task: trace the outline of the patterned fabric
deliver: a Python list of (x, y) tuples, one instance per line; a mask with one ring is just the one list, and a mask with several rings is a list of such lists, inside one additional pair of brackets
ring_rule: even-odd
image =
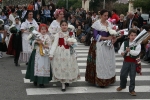
[[(35, 63), (34, 68), (35, 66), (34, 71), (34, 76), (40, 76), (49, 77), (50, 75), (50, 66), (49, 68), (50, 64), (49, 55), (47, 55), (41, 56), (40, 53), (39, 46), (36, 46), (36, 52), (35, 59)], [(40, 35), (40, 37), (39, 37), (43, 42), (43, 44), (49, 45), (49, 49), (51, 46), (50, 38), (47, 34), (45, 35)]]
[(53, 81), (60, 81), (62, 83), (71, 83), (76, 81), (81, 78), (80, 77), (79, 70), (77, 62), (76, 55), (74, 54), (71, 55), (70, 52), (70, 48), (68, 46), (66, 41), (68, 37), (68, 34), (66, 34), (62, 32), (60, 32), (56, 38), (55, 36), (54, 44), (53, 42), (52, 49), (55, 48), (57, 49), (55, 50), (53, 59), (52, 63), (53, 73)]
[(85, 80), (90, 83), (95, 84), (99, 86), (107, 86), (115, 82), (115, 75), (112, 77), (108, 79), (99, 78), (97, 77), (96, 68), (96, 42), (97, 41), (93, 40), (89, 50), (87, 61), (86, 71), (85, 76)]

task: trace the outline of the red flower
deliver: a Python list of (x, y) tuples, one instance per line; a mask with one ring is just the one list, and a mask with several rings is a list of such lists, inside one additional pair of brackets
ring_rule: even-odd
[(73, 34), (73, 32), (69, 32), (69, 33), (70, 38)]

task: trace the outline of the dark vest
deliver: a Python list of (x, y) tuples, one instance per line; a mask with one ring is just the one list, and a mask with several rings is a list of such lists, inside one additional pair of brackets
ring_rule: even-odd
[[(125, 41), (124, 42), (124, 50), (126, 50), (126, 47), (129, 47), (129, 40)], [(140, 55), (134, 56), (133, 56), (130, 54), (128, 55), (132, 58), (136, 58)], [(136, 46), (132, 47), (130, 47), (131, 50), (135, 50), (136, 48)]]

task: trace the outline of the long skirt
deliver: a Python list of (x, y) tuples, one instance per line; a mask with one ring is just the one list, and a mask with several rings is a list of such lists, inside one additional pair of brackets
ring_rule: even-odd
[(35, 64), (35, 60), (36, 50), (33, 50), (30, 57), (28, 64), (27, 71), (25, 77), (26, 79), (30, 79), (31, 82), (37, 82), (39, 84), (48, 84), (50, 80), (51, 82), (52, 78), (52, 72), (50, 68), (50, 76), (49, 77), (39, 76), (35, 76), (34, 74), (34, 70), (35, 66), (34, 68)]
[(70, 53), (70, 49), (65, 49), (64, 46), (58, 47), (60, 46), (58, 46), (55, 52), (54, 57), (52, 62), (53, 74), (53, 81), (60, 81), (62, 83), (70, 83), (75, 82), (80, 79), (80, 75), (78, 66), (76, 57), (75, 53), (71, 55)]
[(87, 59), (87, 63), (85, 76), (85, 80), (90, 83), (100, 86), (107, 86), (115, 82), (115, 75), (111, 78), (107, 79), (99, 78), (97, 77), (96, 68), (96, 41), (92, 41), (92, 45), (91, 43), (90, 47)]
[(28, 40), (27, 39), (27, 38), (29, 34), (27, 33), (23, 33), (22, 36), (22, 52), (21, 52), (19, 60), (23, 61), (24, 62), (28, 62), (32, 51), (32, 49), (30, 45)]
[(8, 48), (6, 54), (11, 55), (15, 55), (15, 51), (13, 47), (14, 34), (12, 34), (9, 41)]

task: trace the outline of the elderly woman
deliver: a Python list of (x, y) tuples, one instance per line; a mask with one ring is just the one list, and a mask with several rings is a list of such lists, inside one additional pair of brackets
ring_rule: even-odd
[(27, 13), (27, 17), (26, 21), (21, 24), (22, 39), (22, 53), (20, 55), (20, 60), (27, 63), (29, 59), (30, 55), (32, 51), (30, 44), (29, 46), (29, 41), (27, 39), (28, 35), (30, 34), (29, 29), (30, 27), (34, 27), (36, 31), (37, 29), (38, 31), (38, 26), (37, 22), (33, 19), (33, 11), (28, 11)]
[(102, 10), (100, 13), (101, 17), (102, 18), (93, 23), (92, 27), (94, 32), (93, 35), (94, 39), (91, 44), (90, 47), (87, 59), (87, 63), (86, 70), (85, 78), (87, 82), (94, 84), (98, 86), (103, 87), (107, 86), (115, 82), (115, 67), (116, 69), (115, 62), (115, 56), (114, 47), (107, 46), (104, 42), (106, 40), (111, 40), (113, 39), (112, 35), (111, 37), (108, 31), (108, 28), (112, 28), (112, 27), (111, 23), (107, 21), (108, 17), (108, 11), (106, 10)]

